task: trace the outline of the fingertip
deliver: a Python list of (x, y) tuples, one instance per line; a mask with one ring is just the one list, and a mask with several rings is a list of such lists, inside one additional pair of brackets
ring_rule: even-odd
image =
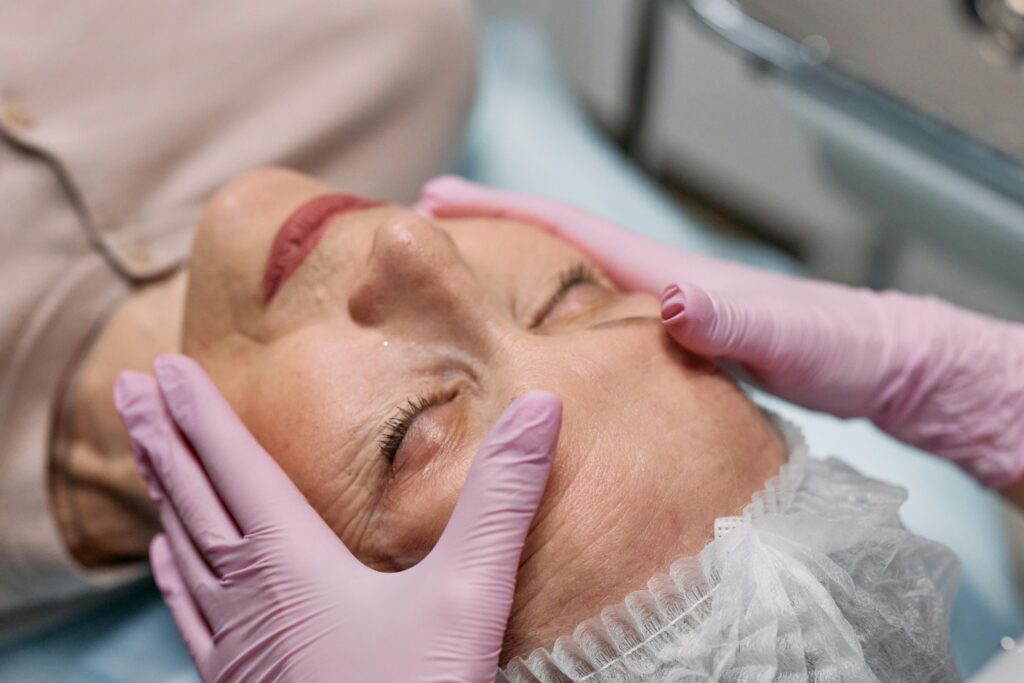
[(415, 208), (421, 214), (425, 212), (431, 217), (446, 204), (460, 201), (477, 189), (476, 185), (459, 176), (451, 174), (436, 177), (430, 180), (422, 186)]
[(681, 281), (667, 285), (662, 294), (662, 318), (665, 323), (686, 319), (704, 321), (714, 316), (715, 308), (714, 300), (709, 292), (700, 286), (689, 282)]
[(425, 219), (430, 220), (436, 218), (429, 203), (421, 198), (411, 207), (413, 211)]
[(537, 389), (532, 389), (519, 396), (508, 407), (521, 414), (531, 414), (552, 419), (561, 419), (563, 407), (561, 399), (556, 395), (548, 391)]
[(421, 188), (421, 193), (437, 189), (441, 189), (455, 185), (462, 184), (468, 184), (467, 180), (457, 174), (451, 173), (447, 173), (436, 176), (425, 182)]
[[(662, 308), (663, 322), (670, 337), (682, 347), (694, 353), (713, 358), (729, 357), (735, 351), (737, 329), (731, 317), (726, 316), (720, 308), (730, 301), (721, 299), (719, 294), (713, 294), (692, 283), (681, 282), (666, 288)], [(682, 307), (678, 311), (675, 307), (676, 303)]]
[(468, 188), (476, 187), (476, 185), (456, 174), (444, 174), (431, 179), (422, 186), (420, 194), (421, 198), (425, 195), (445, 195), (452, 191), (456, 191)]
[(520, 453), (531, 453), (550, 457), (558, 438), (562, 423), (563, 407), (561, 399), (552, 393), (541, 390), (530, 390), (513, 401), (506, 410), (496, 431), (501, 432), (509, 431), (504, 436), (518, 447)]
[(171, 552), (168, 541), (164, 533), (159, 533), (152, 538), (149, 545), (149, 552), (150, 562), (154, 569), (166, 567), (168, 562), (172, 561)]
[(149, 556), (151, 568), (155, 582), (166, 600), (174, 600), (179, 592), (178, 585), (181, 581), (166, 534), (160, 533), (153, 537), (149, 546)]
[(663, 322), (669, 324), (680, 321), (686, 310), (685, 298), (680, 287), (674, 283), (667, 286), (663, 293), (661, 303), (661, 313)]
[(155, 380), (149, 374), (131, 370), (121, 371), (117, 377), (114, 384), (113, 394), (115, 406), (123, 417), (134, 412), (139, 407), (140, 401), (155, 389)]
[(172, 353), (165, 353), (157, 356), (153, 363), (154, 373), (161, 388), (175, 387), (183, 383), (184, 379), (196, 371), (198, 367), (194, 360), (185, 355)]
[(203, 390), (203, 383), (207, 381), (207, 377), (199, 364), (189, 357), (181, 354), (162, 354), (154, 360), (154, 370), (161, 395), (178, 425), (187, 432), (191, 432), (194, 426), (193, 406), (197, 398), (196, 393)]

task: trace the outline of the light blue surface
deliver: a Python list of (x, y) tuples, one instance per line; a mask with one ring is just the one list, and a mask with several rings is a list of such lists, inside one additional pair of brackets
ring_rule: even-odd
[(147, 583), (127, 591), (103, 609), (91, 611), (48, 633), (24, 643), (10, 645), (0, 651), (0, 680), (4, 683), (152, 683), (194, 683), (199, 680), (181, 641), (173, 620), (152, 584)]
[[(584, 119), (559, 82), (546, 52), (534, 34), (520, 27), (508, 25), (490, 30), (483, 41), (479, 100), (458, 171), (485, 184), (566, 199), (667, 243), (710, 254), (740, 259), (767, 267), (794, 269), (789, 259), (769, 250), (742, 244), (709, 233), (672, 204)], [(953, 468), (899, 444), (862, 422), (843, 422), (757, 394), (758, 401), (802, 425), (815, 454), (838, 454), (866, 473), (907, 487), (911, 495), (903, 516), (909, 528), (950, 545), (964, 563), (964, 582), (954, 610), (954, 649), (963, 673), (972, 674), (997, 648), (1000, 635), (1024, 633), (1024, 612), (1015, 586), (996, 501)], [(34, 639), (0, 649), (0, 682), (134, 683), (141, 681), (180, 683), (198, 681), (170, 617), (150, 584), (135, 589), (109, 606)]]

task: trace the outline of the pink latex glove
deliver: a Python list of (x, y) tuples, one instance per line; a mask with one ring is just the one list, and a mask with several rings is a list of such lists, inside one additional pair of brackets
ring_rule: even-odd
[(480, 216), (516, 219), (537, 225), (579, 246), (625, 289), (646, 291), (662, 295), (662, 314), (668, 333), (682, 346), (696, 353), (737, 363), (743, 375), (769, 391), (808, 407), (846, 417), (866, 417), (897, 438), (959, 464), (985, 485), (1001, 488), (1019, 480), (1024, 468), (1024, 327), (957, 308), (941, 300), (890, 292), (883, 293), (764, 271), (671, 248), (630, 232), (578, 208), (547, 199), (488, 189), (448, 175), (431, 181), (422, 189), (418, 209), (432, 218)]
[(155, 362), (157, 381), (142, 373), (123, 373), (114, 393), (165, 531), (150, 546), (153, 571), (203, 681), (271, 681), (490, 682), (494, 680), (524, 539), (542, 494), (561, 425), (561, 402), (551, 394), (535, 391), (518, 398), (506, 409), (480, 448), (448, 526), (431, 554), (416, 566), (398, 573), (381, 573), (364, 566), (348, 550), (250, 434), (199, 366), (185, 356), (163, 356)]

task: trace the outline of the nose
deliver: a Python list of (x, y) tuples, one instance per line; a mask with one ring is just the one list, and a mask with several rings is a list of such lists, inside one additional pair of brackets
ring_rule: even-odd
[(412, 210), (390, 214), (375, 230), (367, 263), (349, 297), (348, 308), (350, 316), (357, 324), (368, 327), (400, 325), (416, 329), (418, 338), (440, 335), (451, 338), (454, 333), (464, 339), (477, 338), (499, 319), (498, 311), (482, 290), (481, 284), (470, 267), (463, 259), (450, 234)]

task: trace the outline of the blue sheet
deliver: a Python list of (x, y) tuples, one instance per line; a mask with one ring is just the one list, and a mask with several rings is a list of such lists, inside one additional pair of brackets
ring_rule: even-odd
[[(489, 185), (556, 197), (577, 203), (647, 235), (676, 246), (777, 269), (796, 270), (792, 261), (777, 252), (712, 234), (676, 207), (593, 127), (568, 96), (538, 35), (521, 26), (506, 24), (491, 27), (482, 38), (479, 99), (456, 170), (466, 176)], [(907, 487), (911, 494), (903, 519), (913, 530), (946, 543), (957, 552), (965, 566), (964, 583), (954, 611), (954, 650), (963, 674), (972, 674), (997, 649), (1000, 635), (1024, 633), (1024, 611), (1014, 581), (995, 499), (952, 468), (896, 443), (864, 422), (843, 422), (804, 410), (755, 392), (755, 399), (802, 424), (815, 454), (840, 454), (862, 471)], [(61, 682), (78, 683), (184, 683), (198, 680), (169, 615), (148, 581), (126, 592), (106, 606), (42, 634), (0, 648), (0, 681), (14, 683)]]

